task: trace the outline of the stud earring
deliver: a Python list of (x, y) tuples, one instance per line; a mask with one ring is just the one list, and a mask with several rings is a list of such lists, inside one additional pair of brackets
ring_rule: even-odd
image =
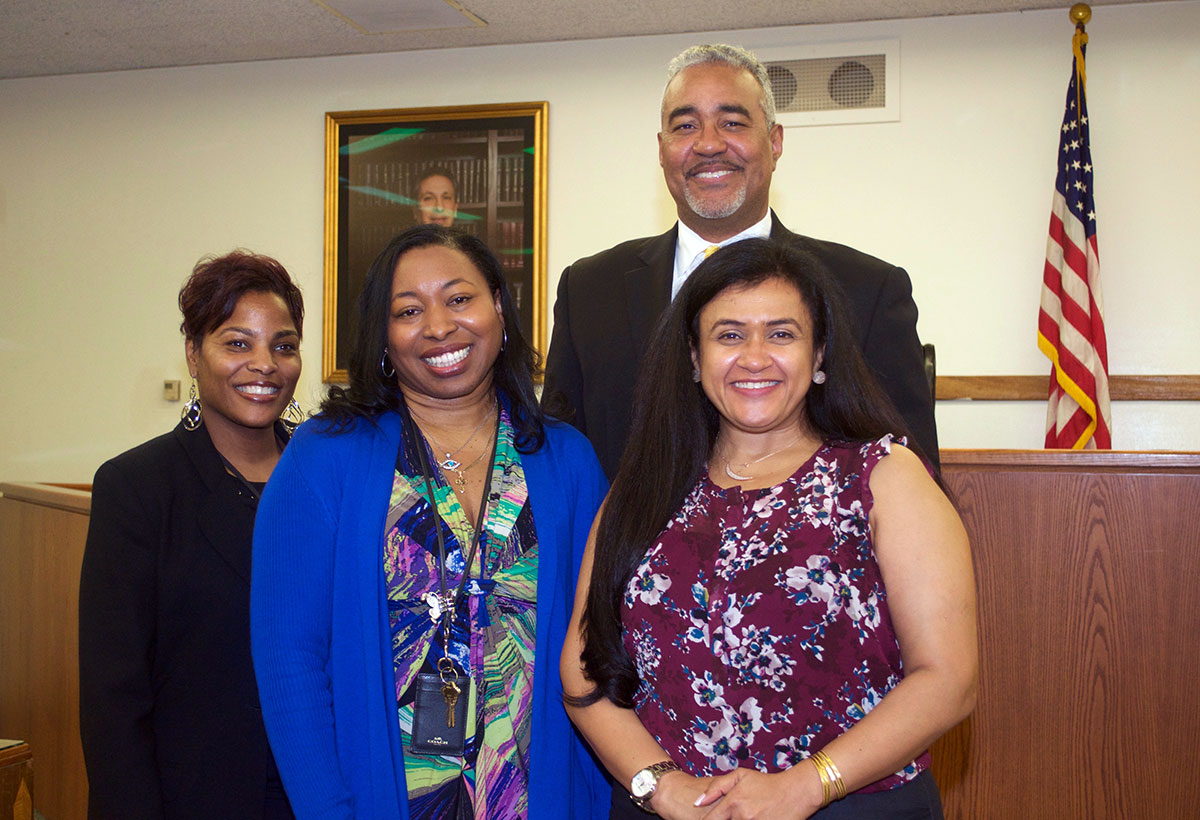
[(197, 392), (195, 380), (193, 378), (190, 388), (188, 400), (183, 407), (181, 413), (181, 420), (184, 428), (190, 431), (194, 431), (201, 426), (202, 418), (202, 407)]
[(384, 377), (389, 379), (395, 377), (396, 372), (389, 359), (386, 347), (383, 351), (379, 368), (381, 373)]
[(826, 379), (826, 373), (822, 370), (819, 369), (814, 372), (812, 379), (814, 383), (819, 385), (825, 383)]

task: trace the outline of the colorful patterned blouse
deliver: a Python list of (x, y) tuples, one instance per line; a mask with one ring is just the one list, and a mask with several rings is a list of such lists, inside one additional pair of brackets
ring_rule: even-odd
[[(418, 672), (435, 670), (436, 660), (443, 655), (441, 635), (422, 596), (439, 590), (437, 540), (414, 442), (406, 441), (392, 490), (383, 556), (392, 640), (396, 692), (411, 816), (415, 818), (523, 818), (527, 816), (531, 696), (536, 616), (537, 540), (523, 472), (508, 413), (503, 410), (485, 520), (485, 532), (461, 596), (450, 640), (450, 654), (459, 670), (469, 669), (474, 684), (468, 707), (466, 755), (462, 756), (415, 755), (411, 750), (413, 683)], [(460, 581), (473, 534), (467, 516), (440, 472), (434, 483), (434, 495), (443, 526), (446, 554), (446, 586), (454, 590)], [(430, 465), (436, 464), (427, 448)]]
[[(826, 444), (783, 483), (761, 490), (721, 489), (704, 473), (641, 562), (625, 592), (625, 644), (637, 667), (641, 683), (634, 705), (642, 722), (677, 763), (697, 776), (710, 776), (745, 766), (769, 773), (787, 769), (829, 743), (868, 713), (903, 677), (900, 653), (888, 612), (886, 592), (872, 549), (868, 519), (873, 500), (868, 484), (872, 468), (890, 451), (891, 437), (862, 445)], [(864, 793), (902, 786), (930, 765), (927, 752), (898, 772), (862, 789)]]

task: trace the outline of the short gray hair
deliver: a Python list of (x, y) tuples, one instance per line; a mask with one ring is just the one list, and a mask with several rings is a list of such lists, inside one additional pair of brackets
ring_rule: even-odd
[(776, 124), (776, 106), (767, 69), (750, 51), (728, 44), (702, 44), (689, 47), (669, 62), (667, 87), (683, 69), (702, 64), (719, 64), (748, 71), (755, 79), (761, 88), (759, 102), (767, 121), (768, 130)]

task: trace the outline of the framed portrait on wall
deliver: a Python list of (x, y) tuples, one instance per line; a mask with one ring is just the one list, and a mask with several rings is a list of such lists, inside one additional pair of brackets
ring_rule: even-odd
[(433, 222), (468, 232), (483, 240), (499, 258), (526, 337), (544, 355), (546, 351), (547, 295), (546, 289), (547, 101), (454, 107), (332, 112), (326, 113), (323, 379), (327, 382), (345, 382), (357, 321), (357, 299), (370, 264), (393, 236), (416, 223)]

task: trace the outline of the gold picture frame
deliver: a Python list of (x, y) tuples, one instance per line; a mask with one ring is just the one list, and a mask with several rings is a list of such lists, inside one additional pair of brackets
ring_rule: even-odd
[(330, 112), (326, 114), (323, 340), (323, 381), (344, 383), (357, 315), (357, 297), (370, 263), (392, 237), (418, 220), (416, 185), (431, 176), (448, 177), (455, 192), (454, 227), (479, 235), (500, 258), (525, 336), (544, 356), (547, 348), (547, 231), (548, 105), (547, 101), (484, 105)]

